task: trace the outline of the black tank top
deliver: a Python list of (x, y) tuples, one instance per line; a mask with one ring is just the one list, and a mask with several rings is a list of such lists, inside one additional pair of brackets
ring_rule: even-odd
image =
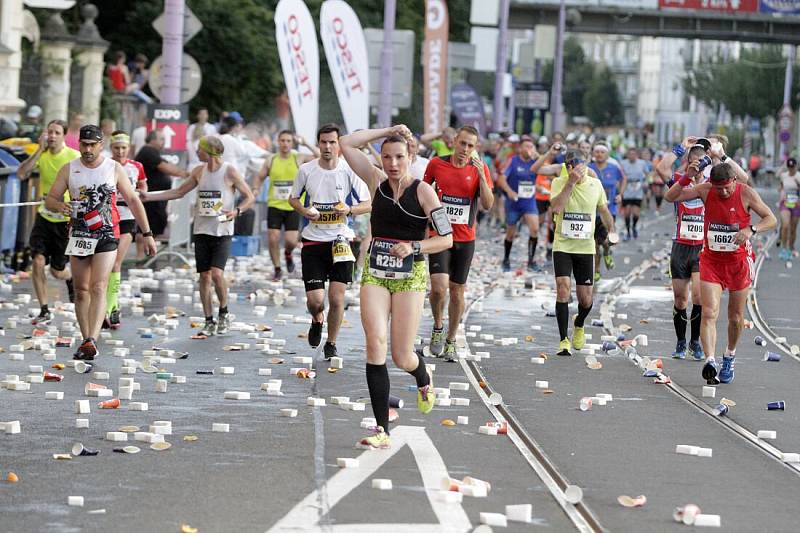
[(403, 192), (397, 204), (393, 198), (393, 192), (387, 180), (382, 181), (377, 190), (372, 203), (371, 230), (373, 237), (404, 241), (420, 241), (425, 239), (428, 222), (427, 217), (417, 197), (417, 191), (420, 181), (414, 180)]

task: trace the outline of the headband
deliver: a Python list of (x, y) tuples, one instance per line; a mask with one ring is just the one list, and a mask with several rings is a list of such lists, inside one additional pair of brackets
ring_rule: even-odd
[(198, 143), (199, 148), (206, 152), (209, 156), (214, 157), (219, 157), (222, 153), (211, 147), (206, 137), (204, 137), (199, 140), (199, 145)]
[(128, 134), (125, 133), (121, 133), (116, 135), (111, 136), (111, 144), (120, 143), (130, 144), (130, 138)]

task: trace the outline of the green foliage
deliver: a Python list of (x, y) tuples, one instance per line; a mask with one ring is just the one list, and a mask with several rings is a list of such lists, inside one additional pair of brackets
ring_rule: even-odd
[[(748, 116), (761, 118), (777, 114), (783, 103), (784, 76), (786, 60), (780, 45), (765, 45), (752, 49), (743, 49), (740, 58), (734, 62), (718, 56), (702, 62), (688, 72), (684, 82), (686, 92), (717, 110), (723, 104), (732, 115), (740, 117)], [(800, 88), (797, 66), (795, 67), (792, 106), (797, 107), (797, 93)]]
[(609, 68), (604, 66), (596, 70), (587, 90), (583, 96), (583, 106), (592, 123), (597, 126), (607, 126), (624, 123), (623, 107), (618, 87)]

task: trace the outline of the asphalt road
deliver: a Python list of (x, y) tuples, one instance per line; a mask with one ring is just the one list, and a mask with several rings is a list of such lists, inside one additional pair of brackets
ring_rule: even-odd
[[(396, 445), (391, 451), (362, 452), (353, 445), (367, 431), (359, 426), (372, 412), (347, 410), (332, 404), (332, 397), (367, 398), (363, 339), (355, 289), (349, 293), (350, 306), (338, 345), (344, 368), (334, 374), (306, 344), (302, 288), (295, 279), (280, 286), (269, 283), (268, 259), (242, 260), (230, 272), (238, 298), (229, 305), (238, 323), (271, 327), (273, 338), (287, 341), (278, 354), (263, 353), (243, 330), (223, 338), (191, 340), (190, 316), (197, 316), (191, 270), (158, 267), (143, 316), (124, 315), (124, 328), (112, 333), (139, 363), (152, 346), (189, 353), (189, 357), (159, 366), (186, 378), (186, 384), (170, 383), (167, 394), (156, 392), (156, 378), (140, 369), (132, 376), (142, 386), (132, 399), (150, 404), (147, 412), (129, 410), (126, 400), (118, 410), (100, 410), (84, 393), (86, 382), (106, 382), (64, 368), (64, 382), (32, 384), (30, 392), (0, 389), (1, 421), (20, 420), (21, 434), (1, 434), (0, 474), (17, 473), (19, 483), (0, 482), (1, 531), (179, 531), (183, 523), (205, 531), (470, 531), (481, 523), (480, 513), (505, 513), (505, 505), (532, 504), (531, 524), (508, 522), (509, 531), (576, 530), (558, 489), (542, 479), (509, 437), (478, 434), (478, 427), (494, 419), (474, 387), (450, 391), (452, 397), (469, 399), (469, 405), (436, 408), (425, 417), (416, 411), (412, 377), (391, 367), (392, 393), (406, 401), (392, 430)], [(471, 280), (470, 299), (479, 299), (465, 326), (482, 328), (469, 333), (464, 351), (491, 353), (478, 364), (491, 388), (501, 393), (505, 405), (546, 454), (562, 479), (583, 488), (584, 503), (607, 531), (665, 531), (684, 526), (672, 522), (673, 508), (694, 502), (706, 513), (720, 515), (725, 531), (796, 531), (793, 511), (786, 498), (798, 489), (797, 473), (664, 385), (656, 384), (623, 356), (597, 355), (603, 369), (588, 370), (582, 355), (558, 359), (556, 320), (545, 313), (554, 303), (552, 274), (499, 273), (498, 265), (502, 241), (500, 231), (483, 229)], [(598, 318), (605, 299), (613, 302), (614, 328), (625, 322), (650, 340), (642, 355), (662, 358), (665, 374), (700, 402), (712, 406), (723, 396), (737, 402), (726, 417), (747, 430), (777, 430), (776, 449), (800, 453), (800, 431), (794, 406), (800, 403), (793, 380), (798, 362), (788, 356), (776, 364), (762, 361), (763, 349), (753, 344), (754, 330), (747, 330), (739, 346), (735, 383), (717, 387), (716, 398), (701, 398), (700, 364), (668, 358), (674, 347), (669, 281), (658, 261), (635, 280), (625, 276), (668, 245), (669, 217), (647, 216), (640, 240), (621, 244), (615, 251), (616, 270), (604, 274), (590, 318)], [(785, 264), (766, 261), (758, 286), (759, 305), (766, 320), (791, 341), (797, 286)], [(38, 350), (25, 350), (22, 362), (8, 356), (32, 329), (20, 319), (15, 329), (6, 320), (26, 315), (34, 302), (12, 310), (7, 303), (0, 311), (5, 334), (1, 339), (0, 375), (28, 375), (28, 365), (51, 365)], [(172, 421), (171, 449), (159, 452), (138, 441), (141, 452), (132, 456), (111, 451), (120, 445), (104, 440), (105, 433), (130, 424), (146, 429), (154, 420)], [(461, 504), (444, 502), (440, 486), (443, 475), (458, 479), (468, 475), (492, 483), (486, 498), (464, 497)], [(146, 318), (170, 305), (185, 313), (168, 335), (142, 339), (137, 328), (154, 327)], [(431, 360), (436, 387), (469, 382), (461, 365)], [(117, 391), (123, 358), (112, 356), (113, 346), (104, 345), (95, 370), (110, 372), (108, 386)], [(6, 303), (30, 292), (30, 281), (6, 279), (0, 295)], [(300, 379), (290, 374), (294, 356), (313, 356), (315, 379)], [(98, 456), (55, 461), (52, 454), (69, 452), (76, 441), (101, 451)], [(580, 397), (611, 393), (614, 401), (586, 412), (577, 409)], [(712, 448), (712, 458), (675, 454), (678, 443)], [(646, 506), (629, 510), (617, 504), (618, 495), (647, 495)], [(259, 386), (270, 379), (282, 379), (282, 396), (267, 395)], [(499, 347), (481, 336), (516, 337), (519, 343)], [(89, 399), (93, 407), (89, 415), (75, 414), (76, 399)], [(250, 391), (251, 400), (225, 400), (225, 391)], [(787, 411), (766, 411), (766, 401), (786, 400)], [(372, 488), (373, 479), (392, 479), (392, 491)], [(339, 458), (358, 458), (358, 468), (339, 468)], [(280, 287), (292, 295), (278, 306), (272, 296)], [(84, 496), (85, 507), (67, 506), (68, 496)], [(308, 396), (326, 398), (325, 407), (306, 406)], [(230, 423), (229, 433), (211, 432), (212, 423)], [(45, 400), (45, 391), (64, 391), (64, 400)], [(71, 349), (57, 348), (58, 362), (70, 360)], [(223, 349), (238, 341), (251, 344), (241, 352)], [(540, 352), (552, 355), (542, 366), (530, 362)], [(589, 326), (593, 344), (607, 331)], [(521, 264), (523, 247), (518, 240), (513, 261)], [(78, 417), (89, 419), (89, 429), (74, 428)], [(295, 419), (280, 416), (284, 408), (298, 409)], [(467, 415), (466, 425), (441, 424)], [(619, 294), (622, 280), (630, 281), (629, 294)], [(419, 335), (427, 339), (430, 324), (424, 320)], [(234, 366), (234, 375), (221, 375), (222, 366)], [(53, 323), (73, 320), (65, 310)], [(545, 379), (551, 393), (535, 386)], [(270, 369), (272, 376), (259, 375), (259, 369)], [(213, 376), (195, 373), (214, 368)]]

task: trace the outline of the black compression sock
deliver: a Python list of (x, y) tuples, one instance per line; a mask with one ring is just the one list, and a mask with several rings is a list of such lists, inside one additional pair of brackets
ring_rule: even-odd
[(366, 365), (366, 375), (372, 408), (378, 426), (382, 427), (387, 435), (389, 434), (389, 401), (390, 383), (388, 370), (385, 364), (379, 365), (375, 365), (368, 363)]
[(229, 314), (228, 313), (228, 307), (226, 306), (219, 308), (219, 315)]
[(46, 304), (41, 306), (41, 311), (40, 309), (41, 314), (45, 314), (49, 312), (49, 309), (48, 304)]
[(205, 318), (206, 322), (213, 322), (214, 319), (212, 314), (212, 316), (206, 316)]
[(691, 341), (698, 341), (700, 337), (700, 330), (702, 314), (702, 306), (697, 304), (692, 305), (691, 318)]
[(591, 304), (587, 307), (583, 307), (579, 305), (578, 308), (578, 314), (575, 319), (575, 324), (574, 322), (575, 327), (583, 327), (586, 319), (592, 308)]
[(625, 224), (627, 232), (630, 233), (631, 227), (631, 218), (630, 216), (626, 216), (625, 219)]
[(528, 241), (528, 262), (531, 263), (534, 261), (535, 253), (538, 243), (538, 238), (530, 237)]
[(422, 357), (417, 354), (418, 360), (418, 365), (416, 369), (412, 371), (407, 371), (416, 379), (417, 387), (420, 388), (430, 384), (430, 377), (426, 369), (425, 363)]
[(673, 321), (677, 339), (679, 340), (685, 340), (687, 325), (687, 314), (686, 309), (679, 309), (675, 306), (673, 309)]
[(556, 316), (558, 325), (560, 340), (568, 338), (568, 330), (569, 308), (569, 304), (566, 302), (556, 302)]
[(511, 251), (513, 244), (513, 240), (504, 240), (504, 260), (508, 260), (510, 256)]
[(635, 232), (639, 219), (639, 217), (634, 215), (633, 218), (633, 228)]

